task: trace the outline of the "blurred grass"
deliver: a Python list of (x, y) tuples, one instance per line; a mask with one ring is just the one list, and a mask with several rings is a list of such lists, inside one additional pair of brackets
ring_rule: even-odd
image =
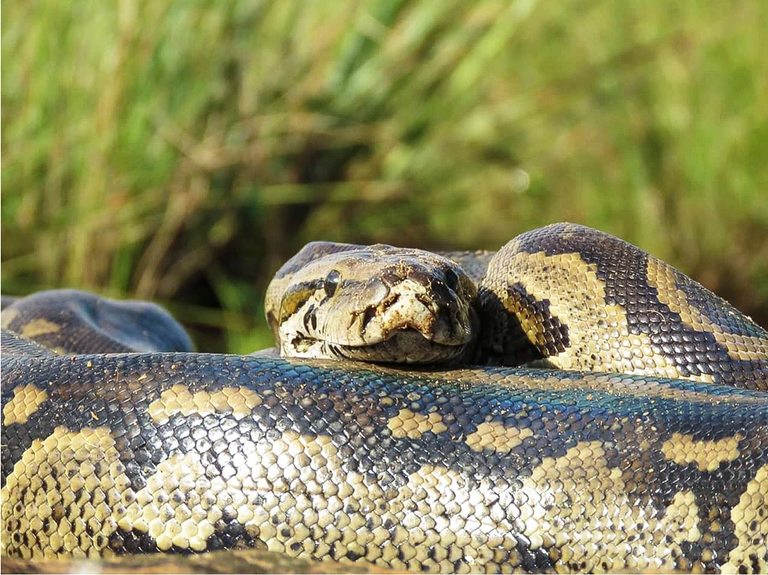
[(421, 0), (172, 2), (14, 1), (2, 6), (2, 292), (18, 295), (59, 286), (80, 287), (113, 296), (149, 298), (167, 305), (192, 331), (201, 348), (246, 352), (269, 344), (261, 301), (266, 283), (279, 264), (310, 239), (390, 243), (442, 249), (496, 248), (522, 231), (558, 220), (577, 221), (614, 233), (670, 261), (766, 325), (768, 321), (768, 64), (762, 50), (768, 4), (754, 0), (726, 3), (575, 0), (571, 2)]

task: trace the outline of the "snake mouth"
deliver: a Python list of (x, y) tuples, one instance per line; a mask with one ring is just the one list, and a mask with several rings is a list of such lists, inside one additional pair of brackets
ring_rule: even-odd
[(438, 364), (448, 364), (463, 361), (473, 351), (476, 338), (458, 343), (444, 343), (433, 340), (418, 329), (411, 327), (406, 327), (389, 331), (384, 340), (356, 345), (319, 339), (299, 333), (288, 340), (281, 353), (294, 357), (313, 358), (331, 357), (339, 359), (361, 361), (375, 363)]
[(440, 364), (462, 361), (468, 354), (472, 348), (471, 342), (454, 345), (440, 343), (429, 339), (417, 329), (405, 328), (390, 332), (389, 336), (385, 340), (367, 345), (357, 346), (342, 345), (326, 343), (327, 351), (336, 358), (343, 359), (376, 363)]
[[(405, 278), (378, 291), (376, 298), (357, 298), (353, 296), (337, 302), (337, 312), (328, 315), (333, 318), (345, 316), (349, 318), (347, 323), (326, 321), (324, 328), (329, 340), (355, 347), (372, 346), (394, 340), (405, 339), (420, 346), (422, 338), (444, 347), (455, 347), (469, 344), (476, 338), (478, 325), (476, 321), (473, 300), (460, 297), (436, 283)], [(406, 336), (402, 335), (409, 331), (415, 334)]]
[(309, 358), (332, 358), (379, 363), (420, 364), (446, 364), (455, 363), (468, 357), (478, 339), (479, 321), (473, 300), (458, 297), (454, 292), (434, 281), (410, 277), (390, 278), (384, 274), (383, 279), (375, 278), (355, 290), (338, 297), (324, 309), (321, 319), (314, 317), (300, 325), (296, 322), (291, 334), (282, 338), (281, 355)]

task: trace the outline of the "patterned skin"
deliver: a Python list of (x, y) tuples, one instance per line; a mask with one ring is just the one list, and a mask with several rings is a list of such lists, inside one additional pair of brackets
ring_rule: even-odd
[[(602, 281), (605, 305), (623, 308), (626, 325), (614, 311), (594, 316), (615, 327), (606, 337), (642, 341), (631, 374), (569, 372), (564, 370), (503, 367), (441, 368), (381, 367), (365, 363), (169, 352), (59, 355), (4, 330), (2, 345), (2, 554), (22, 558), (93, 557), (161, 551), (185, 553), (258, 546), (290, 556), (351, 561), (402, 570), (453, 572), (555, 571), (560, 572), (654, 571), (757, 572), (768, 570), (768, 398), (761, 377), (727, 379), (700, 366), (689, 380), (656, 378), (644, 372), (642, 330), (632, 323), (634, 302), (617, 302), (616, 291), (584, 250), (578, 276), (583, 300), (592, 300), (583, 282)], [(739, 356), (737, 374), (764, 369), (763, 334), (732, 323), (732, 308), (718, 306), (675, 276), (675, 284), (657, 277), (655, 285), (675, 285), (690, 304), (698, 293), (702, 305), (679, 312), (671, 291), (655, 298), (650, 314), (666, 307), (672, 326), (680, 318)], [(544, 324), (569, 328), (540, 339), (558, 353), (539, 352), (530, 359), (554, 363), (576, 341), (581, 359), (593, 340), (580, 332), (578, 313), (565, 305), (563, 294), (545, 298), (538, 290), (543, 279), (535, 275), (501, 303), (530, 301), (535, 311), (517, 321), (524, 333)], [(704, 366), (715, 353), (688, 350), (683, 328), (671, 341)], [(530, 252), (558, 275), (553, 249)], [(665, 349), (651, 339), (649, 350)]]
[(325, 242), (311, 242), (280, 269), (268, 287), (265, 302), (266, 315), (283, 357), (350, 359), (363, 361), (430, 364), (465, 360), (474, 348), (479, 330), (475, 302), (477, 287), (471, 278), (454, 262), (429, 252), (383, 245), (363, 246)]
[(140, 351), (151, 352), (180, 351), (193, 351), (192, 341), (184, 330), (168, 312), (156, 304), (139, 301), (119, 301), (76, 290), (50, 290), (17, 299), (2, 314), (2, 328), (18, 334), (25, 339), (32, 340), (58, 353), (110, 353)]
[(607, 234), (575, 224), (556, 224), (523, 234), (510, 242), (491, 261), (479, 292), (485, 330), (480, 361), (508, 365), (534, 361), (562, 369), (644, 374), (768, 390), (768, 332), (723, 300), (673, 267), (630, 244)]
[[(266, 299), (267, 317), (283, 356), (411, 363), (458, 363), (543, 366), (569, 370), (632, 373), (768, 390), (768, 332), (722, 299), (671, 266), (623, 240), (578, 224), (561, 223), (528, 232), (515, 238), (497, 252), (450, 252), (439, 254), (381, 246), (363, 246), (313, 241), (284, 265), (269, 286)], [(470, 282), (479, 284), (477, 300)]]

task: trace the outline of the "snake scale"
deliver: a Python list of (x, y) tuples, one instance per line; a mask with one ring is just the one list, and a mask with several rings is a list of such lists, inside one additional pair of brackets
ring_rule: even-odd
[(267, 314), (282, 354), (224, 355), (191, 352), (189, 338), (168, 314), (153, 304), (109, 301), (80, 291), (45, 292), (9, 302), (2, 315), (2, 555), (19, 558), (107, 557), (163, 551), (183, 554), (261, 548), (295, 557), (338, 560), (401, 570), (440, 572), (566, 572), (659, 571), (757, 573), (768, 568), (768, 333), (725, 302), (678, 271), (626, 242), (584, 226), (557, 224), (518, 236), (497, 253), (420, 255), (414, 250), (312, 243), (283, 266), (268, 289)]

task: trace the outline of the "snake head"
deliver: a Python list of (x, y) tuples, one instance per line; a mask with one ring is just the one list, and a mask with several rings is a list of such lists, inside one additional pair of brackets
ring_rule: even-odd
[(443, 363), (463, 359), (476, 341), (479, 326), (475, 306), (477, 291), (474, 283), (457, 264), (445, 258), (422, 250), (399, 248), (386, 245), (361, 246), (316, 242), (309, 244), (283, 266), (267, 290), (267, 317), (283, 356), (321, 358), (339, 358), (378, 362), (411, 363)]

